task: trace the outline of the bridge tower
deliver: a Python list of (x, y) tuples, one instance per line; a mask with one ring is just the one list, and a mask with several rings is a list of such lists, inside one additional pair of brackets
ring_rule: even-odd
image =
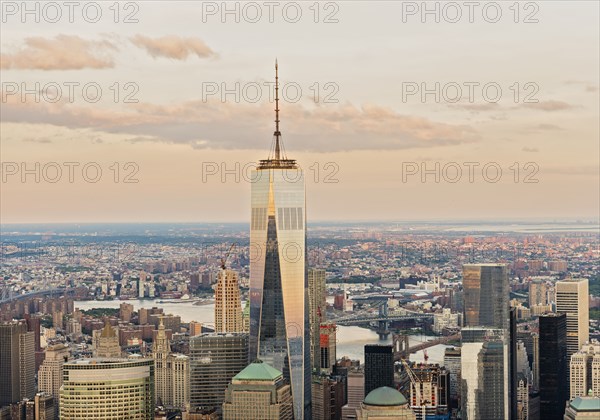
[(393, 334), (393, 351), (395, 355), (399, 355), (403, 358), (408, 358), (410, 345), (409, 344), (409, 336), (405, 334)]
[(380, 339), (387, 339), (390, 333), (389, 329), (388, 310), (388, 303), (387, 299), (383, 301), (379, 307), (379, 314), (382, 320), (378, 321), (378, 327), (377, 332)]

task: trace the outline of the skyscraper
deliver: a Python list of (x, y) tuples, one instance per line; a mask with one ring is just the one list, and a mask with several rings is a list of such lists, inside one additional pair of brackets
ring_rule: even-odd
[(219, 271), (216, 289), (215, 290), (215, 332), (243, 332), (242, 313), (239, 284), (238, 283), (238, 273), (233, 270), (223, 269)]
[(35, 347), (34, 332), (27, 330), (27, 325), (25, 321), (11, 321), (0, 323), (0, 371), (2, 378), (0, 381), (0, 406), (18, 402), (24, 398), (33, 398), (35, 390)]
[(529, 283), (529, 307), (540, 305), (546, 305), (548, 302), (548, 289), (545, 282), (541, 280), (534, 280)]
[(539, 383), (540, 405), (540, 418), (562, 420), (565, 409), (565, 404), (568, 398), (567, 353), (566, 335), (567, 331), (567, 319), (565, 314), (555, 314), (551, 313), (539, 316)]
[(131, 419), (150, 420), (154, 419), (154, 360), (137, 357), (132, 357), (128, 359), (81, 359), (63, 364), (64, 378), (63, 385), (60, 391), (60, 420), (86, 420), (91, 418), (104, 420), (123, 419)]
[(310, 268), (308, 272), (309, 304), (309, 311), (311, 338), (311, 346), (312, 350), (311, 359), (311, 364), (314, 369), (318, 369), (322, 365), (320, 359), (320, 347), (319, 343), (320, 331), (320, 324), (326, 321), (326, 273), (324, 269)]
[(567, 330), (567, 360), (582, 347), (589, 339), (589, 291), (587, 279), (568, 279), (556, 282), (556, 312), (566, 314)]
[(97, 340), (97, 344), (94, 352), (94, 356), (100, 358), (121, 358), (121, 348), (119, 344), (119, 340), (117, 334), (115, 330), (110, 324), (107, 319), (104, 327), (101, 331)]
[(374, 389), (386, 386), (393, 387), (394, 373), (394, 362), (393, 347), (390, 345), (365, 345), (364, 356), (365, 354), (365, 390), (364, 394), (367, 395)]
[(169, 340), (166, 334), (164, 325), (161, 318), (153, 349), (153, 355), (155, 366), (155, 394), (157, 403), (167, 406), (173, 406), (183, 409), (189, 401), (190, 395), (190, 364), (188, 356), (181, 354), (172, 354)]
[[(516, 395), (511, 388), (517, 384), (511, 372), (511, 357), (510, 353), (511, 331), (509, 304), (509, 289), (508, 268), (507, 264), (465, 264), (463, 268), (464, 312), (465, 327), (473, 327), (472, 331), (463, 329), (461, 333), (463, 338), (463, 352), (461, 356), (462, 373), (469, 369), (470, 364), (476, 363), (471, 368), (477, 369), (476, 377), (472, 377), (472, 371), (462, 377), (463, 383), (468, 379), (468, 386), (461, 391), (463, 407), (468, 407), (468, 419), (483, 418), (493, 412), (498, 419), (509, 419), (513, 406), (510, 396)], [(482, 369), (495, 372), (489, 379), (483, 382), (478, 381), (484, 376)], [(482, 390), (491, 389), (498, 390), (501, 386), (503, 392), (490, 393)], [(464, 343), (469, 343), (469, 350), (465, 353)], [(485, 395), (477, 394), (484, 391)], [(487, 362), (492, 359), (495, 363)]]
[(581, 350), (571, 356), (570, 363), (570, 398), (573, 399), (577, 397), (588, 396), (591, 391), (591, 396), (600, 397), (600, 343), (597, 341), (593, 341), (584, 345)]
[(320, 336), (319, 343), (320, 353), (319, 358), (320, 362), (320, 366), (315, 366), (315, 368), (320, 368), (320, 370), (331, 374), (332, 369), (336, 362), (336, 333), (337, 327), (335, 323), (322, 323), (320, 326)]
[(199, 407), (207, 408), (214, 407), (220, 412), (227, 386), (233, 377), (248, 365), (248, 335), (243, 333), (206, 333), (190, 338), (190, 403), (192, 411)]
[(54, 407), (58, 415), (59, 399), (59, 391), (63, 381), (63, 365), (68, 360), (69, 352), (68, 347), (61, 343), (54, 345), (49, 345), (46, 349), (46, 353), (45, 358), (38, 372), (38, 387), (39, 391), (48, 393), (54, 398)]
[(509, 326), (509, 288), (507, 264), (465, 264), (463, 270), (464, 308), (465, 314), (464, 321), (466, 326), (481, 326), (497, 328), (508, 330)]
[(363, 372), (359, 371), (352, 372), (349, 372), (347, 376), (347, 395), (346, 404), (342, 408), (342, 420), (349, 420), (356, 419), (356, 412), (364, 398), (365, 394), (364, 392), (365, 388), (365, 377)]
[(228, 385), (225, 395), (225, 401), (223, 405), (223, 420), (229, 420), (262, 419), (267, 420), (293, 420), (293, 410), (290, 386), (284, 378), (282, 373), (267, 364), (257, 360), (249, 365), (232, 378), (232, 382)]
[(282, 372), (291, 385), (295, 420), (310, 418), (311, 387), (310, 338), (308, 307), (308, 289), (306, 267), (306, 226), (304, 177), (295, 160), (287, 159), (282, 150), (279, 120), (278, 78), (276, 65), (276, 114), (274, 138), (274, 150), (268, 159), (260, 161), (259, 166), (252, 173), (250, 252), (250, 360), (259, 358)]
[(500, 420), (509, 418), (507, 397), (508, 389), (508, 379), (506, 357), (505, 330), (482, 327), (466, 327), (461, 330), (461, 403), (463, 420), (475, 420), (487, 418), (492, 418)]

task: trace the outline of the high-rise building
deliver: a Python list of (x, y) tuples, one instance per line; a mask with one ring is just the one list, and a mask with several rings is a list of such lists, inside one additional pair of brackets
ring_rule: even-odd
[(96, 347), (94, 351), (94, 356), (100, 358), (121, 358), (121, 348), (119, 344), (119, 339), (117, 334), (114, 328), (109, 324), (108, 319), (105, 321), (105, 325), (97, 339)]
[(200, 335), (202, 332), (202, 323), (194, 321), (191, 321), (189, 324), (189, 335), (192, 336)]
[(326, 321), (326, 273), (324, 269), (311, 268), (308, 270), (309, 310), (312, 355), (311, 353), (311, 364), (314, 369), (321, 366), (320, 355), (321, 350), (319, 345), (320, 337), (320, 325)]
[(410, 395), (409, 404), (415, 414), (417, 420), (423, 420), (440, 415), (444, 415), (448, 414), (449, 391), (449, 382), (448, 371), (436, 364), (420, 364), (409, 367), (412, 376), (415, 380), (411, 381), (410, 386)]
[(521, 373), (518, 374), (517, 397), (517, 411), (516, 420), (529, 420), (529, 398), (528, 379)]
[(256, 170), (252, 172), (250, 251), (250, 359), (260, 358), (282, 372), (291, 385), (295, 420), (310, 419), (311, 386), (310, 339), (308, 308), (308, 282), (306, 270), (306, 233), (305, 188), (303, 174), (294, 160), (286, 158), (281, 149), (281, 134), (279, 127), (278, 77), (276, 72), (276, 128), (274, 134), (274, 149), (269, 159), (261, 160)]
[(216, 289), (215, 290), (215, 332), (243, 332), (242, 313), (239, 284), (238, 283), (238, 272), (228, 269), (223, 269), (219, 271)]
[(550, 419), (562, 420), (568, 395), (567, 352), (566, 334), (567, 330), (567, 319), (565, 314), (546, 314), (539, 317), (539, 383), (540, 405), (540, 417), (544, 419)]
[(119, 313), (119, 318), (124, 321), (126, 322), (130, 322), (131, 320), (134, 309), (133, 305), (126, 302), (124, 302), (120, 304)]
[[(508, 265), (504, 264), (467, 264), (463, 266), (464, 318), (465, 326), (493, 330), (493, 338), (480, 337), (474, 338), (479, 332), (469, 338), (477, 341), (466, 341), (474, 345), (471, 350), (477, 352), (477, 357), (469, 362), (477, 364), (478, 369), (493, 369), (494, 373), (489, 379), (477, 385), (470, 383), (471, 390), (475, 385), (479, 389), (497, 389), (502, 386), (503, 392), (488, 393), (475, 398), (475, 394), (471, 394), (468, 400), (469, 411), (468, 418), (484, 418), (493, 412), (498, 419), (504, 418), (508, 419), (514, 411), (513, 399), (517, 396), (512, 388), (517, 384), (511, 369), (515, 361), (511, 356), (511, 348), (515, 347), (516, 334), (512, 334), (510, 309), (508, 300), (509, 292)], [(461, 361), (465, 362), (464, 346)], [(491, 366), (489, 360), (495, 360), (496, 365)], [(462, 405), (468, 404), (463, 395)], [(463, 374), (466, 368), (463, 362), (462, 367)], [(498, 378), (501, 371), (502, 381)], [(467, 359), (474, 355), (470, 354)]]
[(241, 420), (252, 419), (275, 420), (293, 420), (293, 406), (290, 386), (284, 378), (282, 372), (261, 361), (257, 360), (249, 365), (233, 377), (225, 392), (225, 400), (223, 404), (223, 420)]
[(33, 398), (35, 391), (35, 345), (34, 332), (28, 330), (27, 325), (25, 321), (9, 321), (0, 323), (0, 370), (2, 378), (0, 381), (0, 406), (6, 405), (20, 401), (25, 398)]
[(337, 380), (325, 374), (320, 375), (313, 375), (312, 388), (312, 420), (331, 420), (340, 419), (344, 402), (344, 384), (341, 380)]
[(232, 378), (245, 368), (248, 364), (248, 335), (243, 333), (206, 333), (190, 338), (190, 404), (193, 410), (199, 407), (207, 408), (214, 407), (220, 411), (222, 406), (226, 388)]
[(468, 420), (476, 420), (486, 418), (500, 419), (509, 419), (507, 398), (508, 384), (506, 370), (506, 351), (507, 347), (504, 343), (505, 330), (496, 328), (476, 327), (466, 327), (461, 330), (461, 408), (463, 419)]
[(336, 362), (336, 341), (337, 343), (336, 335), (337, 327), (335, 323), (322, 323), (320, 326), (320, 336), (319, 343), (320, 353), (319, 357), (320, 365), (320, 370), (327, 373), (331, 373), (332, 369)]
[(394, 360), (393, 347), (390, 345), (365, 345), (364, 351), (365, 361), (365, 383), (364, 394), (367, 395), (374, 389), (386, 386), (393, 387), (394, 373)]
[(125, 419), (131, 419), (150, 420), (154, 419), (154, 360), (137, 357), (132, 357), (128, 359), (81, 359), (63, 364), (64, 378), (60, 393), (60, 420), (77, 420), (100, 419), (104, 420)]
[(556, 312), (566, 314), (567, 330), (567, 361), (575, 353), (580, 350), (583, 345), (589, 341), (589, 291), (587, 279), (569, 279), (556, 282)]
[(463, 269), (464, 309), (465, 313), (464, 320), (465, 326), (479, 326), (497, 328), (508, 330), (509, 326), (509, 286), (507, 264), (465, 264)]
[(406, 420), (415, 420), (416, 417), (413, 411), (409, 406), (408, 402), (404, 396), (398, 391), (390, 387), (380, 387), (370, 392), (365, 398), (356, 411), (356, 420), (376, 420), (383, 419)]
[(347, 379), (347, 393), (346, 404), (342, 408), (342, 420), (352, 420), (356, 419), (356, 411), (360, 406), (365, 396), (364, 389), (365, 391), (365, 377), (363, 372), (359, 371), (348, 372)]
[(171, 353), (170, 343), (165, 331), (164, 324), (161, 322), (154, 342), (153, 355), (155, 366), (155, 395), (157, 404), (175, 407), (183, 409), (189, 401), (190, 395), (190, 362), (188, 356), (181, 354), (175, 354)]
[(67, 346), (61, 343), (47, 346), (45, 359), (38, 372), (38, 390), (50, 394), (54, 400), (54, 408), (58, 415), (59, 399), (59, 392), (63, 382), (63, 366), (69, 357), (69, 351)]
[(591, 396), (600, 397), (600, 342), (596, 341), (592, 341), (591, 343), (587, 343), (576, 353), (571, 356), (570, 363), (570, 398), (573, 399), (577, 397), (590, 395), (591, 391)]
[(460, 395), (461, 371), (461, 347), (452, 348), (446, 348), (444, 356), (444, 366), (449, 374), (449, 407), (452, 409), (458, 409), (458, 402)]
[(548, 288), (545, 282), (541, 280), (537, 279), (529, 283), (529, 307), (548, 304)]

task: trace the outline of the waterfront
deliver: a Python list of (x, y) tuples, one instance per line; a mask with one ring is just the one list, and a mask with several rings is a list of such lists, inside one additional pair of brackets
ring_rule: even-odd
[[(182, 322), (198, 321), (210, 327), (214, 322), (214, 304), (194, 305), (194, 301), (166, 301), (161, 299), (122, 300), (103, 301), (75, 301), (75, 307), (84, 310), (95, 308), (118, 308), (121, 303), (126, 302), (134, 305), (134, 309), (158, 307), (163, 308), (165, 314), (180, 315)], [(363, 362), (364, 344), (392, 344), (391, 334), (386, 340), (380, 340), (377, 333), (369, 329), (355, 326), (338, 326), (337, 335), (337, 357), (347, 356), (353, 359), (357, 359)], [(430, 363), (443, 363), (444, 349), (448, 346), (438, 345), (427, 349)], [(429, 337), (418, 335), (410, 337), (409, 341), (411, 345), (417, 344)], [(411, 355), (411, 361), (423, 362), (423, 352)]]

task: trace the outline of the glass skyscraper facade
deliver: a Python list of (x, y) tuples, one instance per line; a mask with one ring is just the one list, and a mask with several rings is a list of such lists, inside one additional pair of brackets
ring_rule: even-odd
[(276, 130), (274, 134), (275, 145), (272, 157), (262, 161), (252, 175), (251, 203), (250, 263), (250, 360), (259, 358), (282, 372), (291, 384), (295, 419), (310, 418), (311, 384), (310, 347), (310, 335), (308, 311), (308, 287), (306, 261), (306, 233), (305, 186), (303, 173), (294, 160), (281, 157), (280, 142), (277, 77), (276, 79)]

